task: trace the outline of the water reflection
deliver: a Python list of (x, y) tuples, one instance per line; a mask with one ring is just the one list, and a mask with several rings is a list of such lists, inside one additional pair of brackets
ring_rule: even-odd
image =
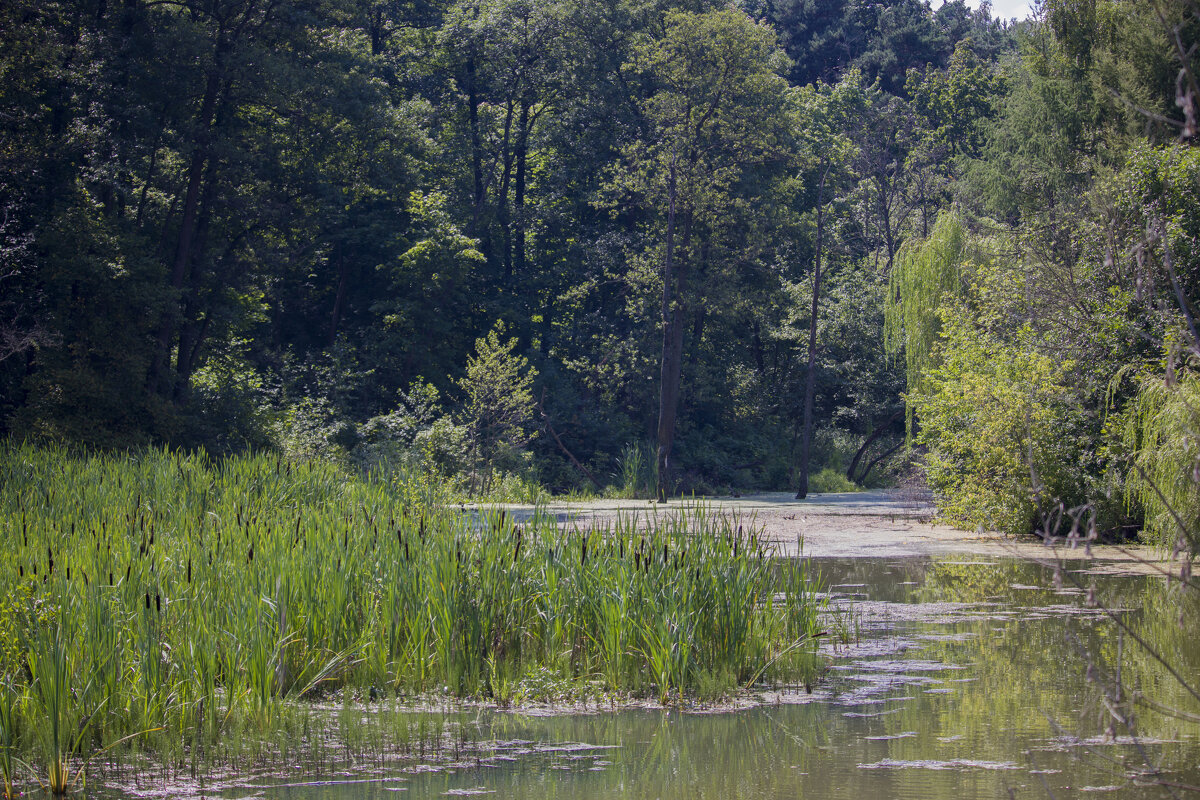
[[(1194, 597), (1182, 612), (1179, 599), (1154, 578), (1097, 576), (1069, 572), (1059, 589), (1052, 569), (1028, 562), (922, 558), (899, 560), (823, 561), (820, 567), (836, 599), (854, 598), (848, 626), (853, 639), (831, 651), (831, 670), (814, 694), (765, 695), (766, 705), (714, 714), (640, 710), (545, 717), (489, 712), (459, 713), (450, 722), (459, 741), (475, 742), (449, 761), (383, 768), (370, 783), (274, 786), (265, 778), (224, 796), (301, 800), (487, 795), (530, 798), (817, 798), (1112, 797), (1170, 796), (1166, 790), (1136, 785), (1132, 777), (1153, 764), (1170, 781), (1200, 784), (1200, 754), (1195, 723), (1139, 706), (1135, 740), (1114, 729), (1098, 684), (1122, 662), (1122, 683), (1166, 706), (1195, 713), (1200, 707), (1148, 652), (1133, 646), (1102, 610), (1089, 607), (1085, 589), (1094, 582), (1097, 603), (1122, 612), (1138, 632), (1189, 675), (1200, 674), (1200, 649), (1192, 628), (1180, 628), (1179, 619), (1197, 620)], [(349, 763), (329, 780), (361, 780), (367, 772)]]

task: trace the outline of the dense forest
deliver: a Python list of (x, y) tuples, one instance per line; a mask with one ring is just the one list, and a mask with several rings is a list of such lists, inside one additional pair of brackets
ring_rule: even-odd
[(0, 14), (0, 435), (105, 449), (161, 444), (218, 455), (271, 449), (373, 470), (416, 466), (476, 493), (512, 486), (670, 493), (762, 488), (808, 491), (924, 475), (950, 518), (971, 526), (1027, 532), (1040, 520), (1085, 520), (1089, 530), (1148, 529), (1166, 543), (1200, 527), (1196, 305), (1200, 294), (1200, 158), (1196, 150), (1198, 6), (1190, 0), (1043, 0), (1027, 22), (1002, 22), (957, 0), (687, 0), (5, 0)]

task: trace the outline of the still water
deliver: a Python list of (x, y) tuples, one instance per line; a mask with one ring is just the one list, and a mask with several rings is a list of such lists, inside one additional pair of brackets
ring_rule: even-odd
[[(1086, 597), (1091, 585), (1100, 604), (1114, 610), (1188, 678), (1200, 676), (1194, 628), (1179, 626), (1179, 600), (1154, 577), (1095, 575), (1068, 566), (1057, 589), (1054, 569), (1026, 561), (944, 557), (896, 560), (863, 559), (818, 561), (831, 593), (846, 611), (840, 621), (850, 641), (829, 647), (830, 671), (811, 694), (766, 695), (757, 707), (699, 713), (645, 709), (562, 715), (477, 711), (454, 714), (451, 723), (462, 746), (451, 756), (373, 766), (347, 763), (320, 776), (306, 769), (293, 779), (261, 777), (220, 789), (217, 797), (280, 800), (332, 800), (482, 796), (534, 798), (810, 798), (1170, 797), (1173, 789), (1146, 783), (1200, 784), (1200, 726), (1135, 704), (1133, 734), (1105, 708), (1136, 690), (1166, 706), (1196, 712), (1196, 704), (1157, 661)], [(1115, 679), (1118, 662), (1125, 690), (1120, 698), (1104, 686)]]

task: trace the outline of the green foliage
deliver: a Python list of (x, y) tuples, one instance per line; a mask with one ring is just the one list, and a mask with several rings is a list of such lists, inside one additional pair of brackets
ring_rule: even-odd
[(1070, 482), (1072, 409), (1063, 379), (1072, 365), (1059, 362), (1030, 348), (1000, 341), (971, 321), (971, 311), (960, 302), (943, 306), (944, 331), (937, 364), (925, 371), (921, 389), (909, 395), (922, 424), (916, 440), (929, 450), (926, 459), (928, 482), (938, 496), (940, 513), (959, 524), (1016, 535), (1031, 532), (1040, 511), (1074, 494)]
[(924, 73), (910, 69), (906, 86), (915, 110), (928, 120), (929, 136), (951, 156), (963, 155), (977, 156), (982, 149), (985, 138), (984, 122), (994, 114), (996, 102), (1003, 96), (1004, 83), (1002, 77), (972, 51), (970, 39), (959, 41), (944, 72), (927, 65)]
[(537, 373), (523, 356), (513, 353), (518, 343), (515, 337), (501, 341), (506, 329), (501, 321), (485, 336), (476, 341), (475, 353), (468, 359), (466, 373), (458, 384), (468, 398), (463, 413), (470, 437), (475, 470), (484, 472), (482, 483), (485, 489), (490, 485), (493, 470), (508, 471), (520, 466), (523, 449), (537, 433), (529, 428), (533, 413), (532, 385)]
[[(967, 245), (967, 233), (960, 218), (952, 211), (944, 211), (926, 241), (912, 240), (901, 249), (890, 276), (884, 309), (884, 351), (893, 356), (904, 353), (909, 395), (923, 394), (925, 376), (935, 361), (936, 345), (942, 326), (939, 310), (944, 302), (962, 292), (962, 268)], [(911, 400), (908, 412), (908, 425), (911, 433), (912, 407)]]
[(1180, 375), (1172, 365), (1165, 378), (1148, 374), (1141, 378), (1136, 396), (1127, 409), (1114, 421), (1113, 428), (1130, 460), (1125, 486), (1128, 502), (1140, 504), (1145, 510), (1145, 536), (1165, 551), (1175, 552), (1180, 550), (1192, 553), (1200, 551), (1200, 379), (1190, 370), (1183, 370)]
[[(1160, 373), (1159, 352), (1199, 293), (1197, 184), (1195, 0), (1046, 0), (1044, 18), (1009, 27), (962, 2), (781, 0), (763, 5), (498, 0), (405, 4), (221, 2), (213, 15), (180, 13), (178, 5), (11, 1), (0, 8), (0, 381), (0, 435), (113, 448), (163, 443), (220, 454), (277, 450), (297, 459), (319, 459), (424, 497), (478, 493), (526, 499), (585, 485), (575, 460), (600, 477), (621, 470), (617, 492), (640, 495), (645, 477), (622, 445), (651, 436), (656, 412), (678, 411), (670, 467), (683, 489), (784, 488), (794, 473), (794, 435), (811, 378), (818, 465), (838, 469), (870, 438), (866, 463), (897, 443), (901, 350), (909, 397), (928, 397), (944, 334), (940, 309), (962, 298), (986, 340), (1007, 354), (1052, 353), (1080, 415), (1053, 431), (1072, 464), (1061, 491), (1105, 505), (1097, 477), (1111, 469), (1101, 419), (1134, 403), (1136, 388), (1105, 389), (1119, 370)], [(823, 280), (813, 369), (806, 363), (820, 217)], [(530, 438), (533, 399), (562, 439)], [(1111, 526), (1136, 524), (1140, 502), (1123, 511), (1108, 504)], [(499, 318), (507, 324), (484, 358), (474, 349)], [(1001, 282), (979, 275), (994, 258), (1010, 266)]]
[(825, 467), (809, 477), (809, 493), (836, 493), (861, 491), (861, 487), (847, 479), (843, 471), (829, 467)]
[(653, 495), (655, 485), (653, 448), (648, 444), (630, 443), (623, 448), (619, 463), (620, 471), (618, 475), (617, 496), (627, 499), (648, 498)]
[(413, 696), (445, 687), (456, 696), (492, 697), (507, 703), (548, 673), (556, 686), (581, 686), (602, 675), (610, 693), (673, 700), (711, 685), (710, 675), (732, 676), (738, 685), (765, 680), (813, 680), (821, 602), (802, 562), (781, 562), (753, 528), (691, 507), (647, 530), (627, 518), (587, 532), (563, 529), (544, 513), (519, 521), (505, 511), (447, 509), (432, 486), (357, 478), (326, 462), (293, 463), (277, 457), (239, 456), (218, 461), (149, 449), (137, 455), (74, 457), (62, 451), (7, 445), (0, 452), (0, 544), (9, 555), (0, 565), (1, 631), (19, 646), (5, 653), (0, 676), (0, 765), (36, 759), (40, 773), (61, 785), (72, 765), (134, 734), (130, 749), (162, 755), (186, 744), (201, 759), (238, 730), (253, 738), (268, 734), (286, 717), (286, 701), (355, 687)]

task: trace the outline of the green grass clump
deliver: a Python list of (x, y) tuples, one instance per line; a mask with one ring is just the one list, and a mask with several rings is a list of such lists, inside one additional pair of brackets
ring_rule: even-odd
[(0, 449), (0, 597), (0, 765), (10, 781), (14, 764), (27, 763), (56, 792), (71, 784), (88, 757), (113, 748), (180, 747), (195, 756), (231, 730), (268, 730), (280, 721), (282, 703), (342, 689), (410, 696), (434, 692), (507, 701), (525, 696), (533, 674), (602, 686), (608, 693), (653, 696), (665, 703), (719, 686), (768, 680), (810, 682), (815, 673), (819, 608), (802, 561), (776, 560), (754, 531), (696, 506), (646, 531), (627, 521), (589, 531), (562, 531), (547, 514), (519, 523), (503, 511), (463, 512), (436, 505), (436, 490), (348, 476), (329, 463), (294, 464), (270, 455), (222, 459), (152, 450), (134, 455), (74, 456), (62, 450), (10, 445)]

